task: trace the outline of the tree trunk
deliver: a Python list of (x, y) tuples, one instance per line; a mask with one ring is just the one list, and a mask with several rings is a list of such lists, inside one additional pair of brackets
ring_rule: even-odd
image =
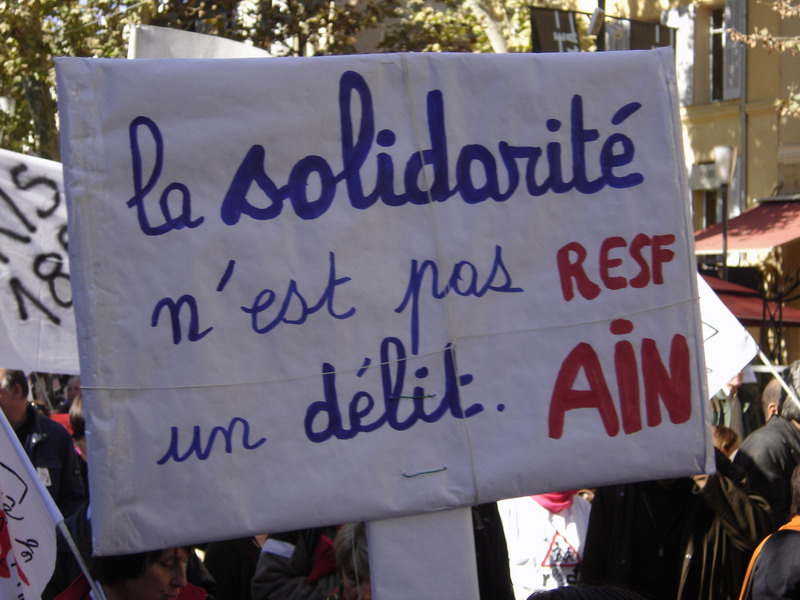
[(25, 97), (31, 113), (35, 138), (38, 142), (36, 150), (40, 157), (56, 161), (60, 160), (60, 152), (59, 139), (57, 134), (55, 114), (56, 110), (56, 105), (46, 84), (29, 76), (24, 76), (22, 81)]
[(502, 33), (501, 27), (489, 9), (479, 0), (466, 0), (466, 4), (475, 14), (483, 28), (495, 53), (507, 53), (508, 49), (506, 41)]

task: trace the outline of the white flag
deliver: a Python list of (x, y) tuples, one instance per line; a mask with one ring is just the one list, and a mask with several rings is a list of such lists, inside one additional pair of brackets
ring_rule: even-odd
[(183, 58), (237, 58), (270, 57), (270, 52), (244, 43), (215, 36), (161, 27), (145, 25), (138, 25), (132, 28), (130, 37), (128, 59)]
[(62, 516), (36, 474), (31, 463), (4, 415), (0, 410), (0, 494), (0, 597), (4, 600), (27, 600), (39, 598), (54, 570), (56, 554), (56, 525), (62, 520)]
[(699, 274), (697, 278), (703, 331), (703, 342), (705, 353), (707, 396), (711, 397), (748, 364), (758, 351), (757, 343)]

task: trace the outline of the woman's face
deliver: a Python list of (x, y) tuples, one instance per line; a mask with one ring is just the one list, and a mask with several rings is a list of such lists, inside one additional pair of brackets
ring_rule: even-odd
[(122, 581), (125, 597), (138, 600), (174, 600), (178, 595), (181, 589), (187, 585), (186, 570), (189, 553), (186, 548), (172, 548), (164, 551), (158, 559), (146, 566), (144, 572), (137, 578)]
[(363, 577), (358, 578), (352, 569), (346, 569), (341, 572), (342, 596), (343, 600), (372, 600), (370, 579)]

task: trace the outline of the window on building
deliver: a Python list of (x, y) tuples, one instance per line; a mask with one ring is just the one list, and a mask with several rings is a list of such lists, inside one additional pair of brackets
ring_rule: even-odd
[(699, 231), (717, 223), (720, 221), (720, 211), (718, 194), (716, 190), (710, 189), (704, 190), (693, 190), (693, 225), (695, 231)]
[(725, 39), (724, 8), (711, 10), (710, 29), (710, 63), (709, 67), (711, 83), (711, 101), (724, 100), (725, 59), (724, 54)]
[(718, 195), (716, 190), (704, 190), (704, 207), (705, 227), (708, 227), (719, 222), (720, 221)]
[(704, 104), (714, 101), (738, 99), (742, 97), (742, 68), (745, 58), (744, 45), (733, 42), (726, 32), (729, 28), (744, 31), (746, 27), (747, 0), (723, 0), (712, 0), (677, 7), (666, 12), (666, 25), (677, 28), (675, 49), (676, 57), (676, 77), (680, 101), (683, 105)]

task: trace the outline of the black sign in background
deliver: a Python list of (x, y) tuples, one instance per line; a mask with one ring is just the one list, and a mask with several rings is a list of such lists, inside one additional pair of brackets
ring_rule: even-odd
[(532, 52), (575, 52), (580, 51), (579, 37), (574, 12), (543, 8), (535, 8), (530, 8), (532, 36)]
[(674, 46), (674, 35), (675, 29), (664, 25), (651, 23), (640, 21), (630, 21), (630, 49), (637, 50), (646, 50), (661, 47)]
[[(580, 51), (579, 35), (576, 22), (576, 12), (544, 8), (530, 7), (532, 39), (532, 52), (569, 52)], [(628, 33), (628, 39), (622, 46), (607, 43), (605, 47), (617, 49), (646, 50), (675, 45), (675, 29), (661, 24), (620, 18), (610, 20), (624, 26)]]

